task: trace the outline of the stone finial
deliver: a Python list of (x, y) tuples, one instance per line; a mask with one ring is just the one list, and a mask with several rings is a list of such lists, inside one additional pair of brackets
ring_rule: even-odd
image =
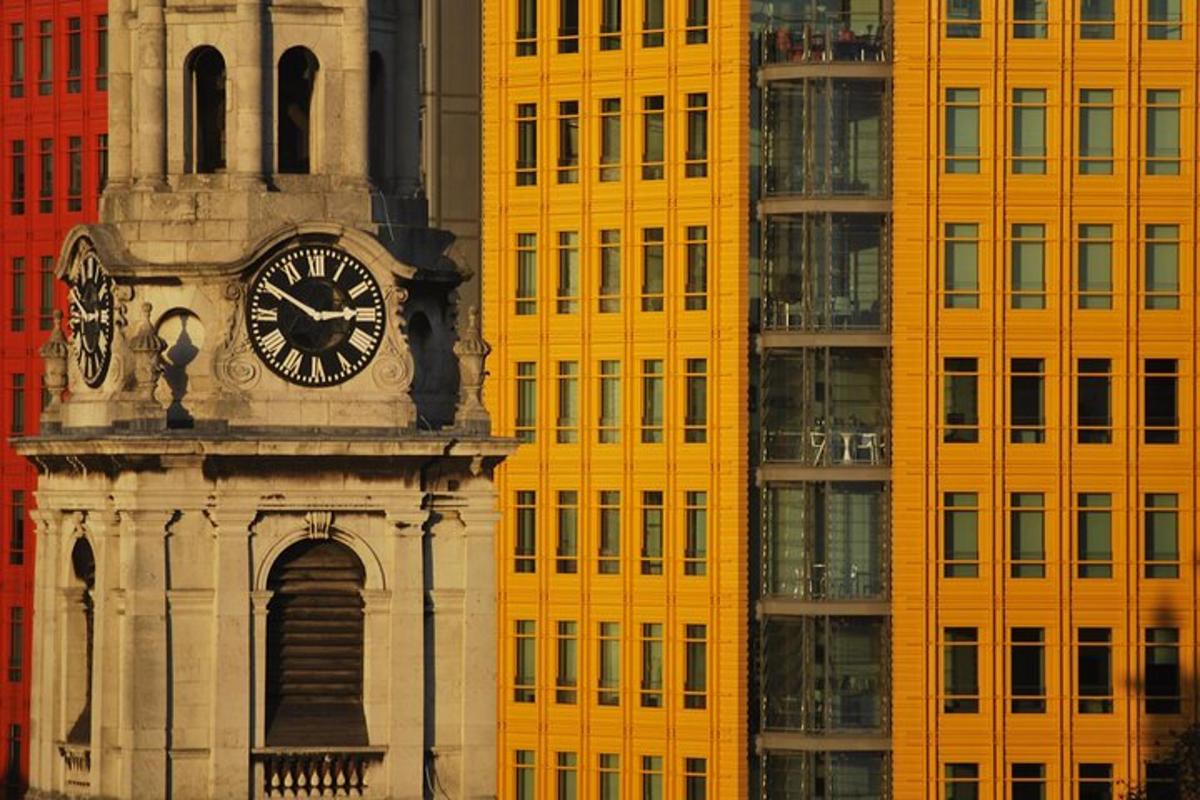
[(455, 414), (455, 427), (485, 434), (490, 432), (490, 418), (482, 402), (483, 384), (486, 376), (485, 361), (491, 349), (481, 334), (478, 308), (472, 305), (468, 310), (466, 320), (454, 345), (453, 350), (458, 360), (460, 382), (458, 403)]
[(136, 385), (135, 392), (137, 402), (144, 404), (147, 410), (158, 409), (158, 404), (153, 397), (158, 379), (162, 369), (161, 355), (166, 348), (166, 343), (155, 331), (151, 318), (152, 304), (147, 302), (141, 305), (142, 319), (135, 333), (128, 341), (129, 349), (133, 354)]
[(49, 397), (49, 403), (42, 413), (42, 420), (46, 422), (57, 422), (61, 415), (62, 396), (68, 384), (68, 369), (69, 345), (63, 334), (61, 325), (63, 317), (62, 310), (54, 310), (53, 315), (53, 327), (49, 338), (39, 350), (44, 366), (44, 385)]

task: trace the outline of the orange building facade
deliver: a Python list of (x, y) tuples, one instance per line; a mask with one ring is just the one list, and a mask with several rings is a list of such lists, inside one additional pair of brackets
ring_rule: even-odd
[(1197, 395), (1197, 70), (1200, 41), (1195, 4), (1171, 2), (896, 1), (895, 83), (895, 191), (893, 387), (893, 794), (898, 798), (1109, 798), (1136, 783), (1159, 797), (1174, 797), (1172, 767), (1161, 760), (1168, 733), (1197, 719)]

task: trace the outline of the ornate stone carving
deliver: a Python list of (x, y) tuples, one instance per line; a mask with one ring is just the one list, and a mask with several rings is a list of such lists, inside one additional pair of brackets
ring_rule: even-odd
[(333, 525), (333, 511), (323, 510), (325, 511), (311, 511), (306, 514), (305, 519), (307, 529), (308, 537), (314, 539), (327, 539), (330, 537)]
[(481, 335), (478, 307), (472, 306), (468, 309), (465, 323), (453, 348), (457, 357), (460, 376), (459, 385), (459, 397), (455, 415), (455, 424), (457, 428), (485, 434), (490, 432), (490, 418), (483, 404), (482, 393), (485, 376), (485, 361), (491, 349)]
[(154, 395), (162, 369), (161, 356), (166, 347), (165, 341), (157, 335), (151, 317), (152, 305), (147, 302), (141, 305), (142, 319), (135, 334), (129, 340), (129, 349), (133, 355), (134, 369), (134, 381), (133, 394), (138, 417), (146, 418), (159, 416), (162, 410)]
[(246, 333), (242, 310), (244, 302), (244, 288), (240, 282), (235, 280), (228, 283), (225, 288), (225, 299), (229, 301), (231, 307), (229, 320), (224, 339), (217, 348), (213, 360), (214, 377), (223, 385), (238, 392), (250, 390), (258, 383), (261, 375), (261, 369), (256, 359), (252, 357), (250, 344)]
[(53, 314), (53, 328), (50, 336), (38, 351), (44, 362), (44, 384), (49, 397), (49, 403), (42, 413), (42, 423), (56, 422), (60, 419), (62, 397), (68, 383), (68, 368), (69, 346), (62, 332), (63, 313), (56, 309)]
[(415, 374), (415, 363), (405, 328), (402, 306), (408, 297), (408, 291), (402, 288), (389, 288), (384, 295), (389, 320), (384, 341), (376, 357), (371, 376), (379, 389), (397, 394), (397, 401), (405, 407), (404, 421), (407, 425), (415, 416), (410, 392)]

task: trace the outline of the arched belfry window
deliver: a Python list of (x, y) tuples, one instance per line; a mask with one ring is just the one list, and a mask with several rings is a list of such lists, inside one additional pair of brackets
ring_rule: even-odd
[(379, 51), (371, 51), (369, 61), (369, 141), (370, 177), (377, 188), (385, 189), (387, 181), (387, 144), (389, 140), (389, 133), (387, 123), (387, 95), (385, 61)]
[(90, 744), (91, 724), (91, 690), (93, 665), (95, 562), (92, 547), (86, 539), (78, 538), (70, 554), (75, 592), (69, 605), (66, 623), (68, 633), (67, 646), (69, 651), (67, 655), (68, 683), (65, 694), (71, 712), (76, 715), (66, 737), (69, 744)]
[(215, 47), (203, 46), (192, 52), (187, 62), (188, 97), (187, 110), (187, 138), (185, 154), (190, 171), (197, 173), (213, 173), (226, 169), (226, 66), (224, 58)]
[(280, 59), (278, 67), (278, 102), (277, 106), (278, 126), (278, 173), (307, 174), (312, 173), (313, 161), (313, 104), (319, 63), (314, 54), (305, 47), (293, 47), (286, 51)]
[(268, 608), (266, 684), (266, 746), (364, 746), (368, 744), (362, 696), (364, 612), (361, 591), (364, 585), (364, 569), (355, 552), (334, 540), (306, 540), (289, 547), (274, 564), (268, 578), (268, 588), (273, 592)]

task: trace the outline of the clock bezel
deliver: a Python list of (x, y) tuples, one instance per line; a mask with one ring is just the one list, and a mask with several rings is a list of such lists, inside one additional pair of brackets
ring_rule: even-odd
[[(70, 279), (67, 302), (68, 314), (68, 326), (71, 332), (71, 346), (76, 366), (86, 386), (93, 389), (99, 388), (107, 379), (112, 360), (114, 339), (116, 330), (116, 314), (115, 281), (104, 265), (94, 248), (84, 247), (77, 252)], [(76, 306), (85, 314), (96, 313), (98, 327), (94, 337), (89, 337), (86, 329), (87, 319), (80, 321), (75, 311)], [(89, 301), (83, 292), (85, 282), (97, 285), (97, 289), (92, 293), (90, 302), (104, 303), (102, 307), (87, 309), (84, 304)], [(85, 352), (99, 352), (99, 363), (94, 374), (89, 376)], [(86, 264), (94, 263), (95, 269), (89, 278)], [(90, 349), (85, 346), (89, 338), (96, 339)], [(102, 293), (99, 287), (106, 287), (107, 291)]]

